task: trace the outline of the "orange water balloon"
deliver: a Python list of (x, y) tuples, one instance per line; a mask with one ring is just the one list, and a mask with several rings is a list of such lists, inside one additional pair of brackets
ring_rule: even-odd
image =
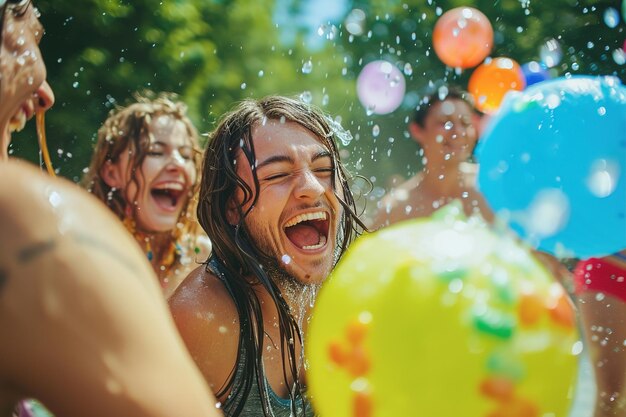
[(515, 90), (520, 91), (524, 89), (526, 84), (524, 75), (519, 64), (511, 58), (500, 57), (484, 63), (476, 68), (469, 79), (468, 90), (473, 95), (477, 109), (484, 113), (491, 114), (497, 111), (506, 93), (511, 90)]
[(435, 52), (442, 62), (451, 67), (470, 68), (479, 64), (490, 54), (493, 43), (493, 29), (487, 17), (477, 9), (470, 7), (459, 7), (450, 10), (442, 15), (435, 25), (433, 33), (433, 44)]

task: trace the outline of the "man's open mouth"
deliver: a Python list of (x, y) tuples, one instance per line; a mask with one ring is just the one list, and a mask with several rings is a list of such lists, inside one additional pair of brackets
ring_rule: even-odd
[(329, 225), (328, 214), (322, 211), (301, 214), (294, 217), (287, 222), (284, 228), (285, 234), (292, 244), (303, 250), (314, 250), (322, 248), (326, 245), (329, 231)]
[(172, 211), (177, 207), (183, 196), (184, 189), (183, 184), (176, 182), (168, 182), (159, 184), (151, 189), (151, 195), (159, 207), (168, 211)]

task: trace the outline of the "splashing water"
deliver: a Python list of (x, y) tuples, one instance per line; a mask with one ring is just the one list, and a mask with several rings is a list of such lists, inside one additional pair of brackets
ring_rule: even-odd
[(352, 134), (348, 130), (344, 129), (340, 122), (334, 119), (327, 115), (325, 117), (331, 129), (332, 133), (344, 146), (348, 146), (352, 142), (353, 138)]

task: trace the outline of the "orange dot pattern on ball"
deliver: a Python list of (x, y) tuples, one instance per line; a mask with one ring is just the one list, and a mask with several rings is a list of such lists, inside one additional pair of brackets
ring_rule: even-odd
[(433, 31), (433, 45), (435, 52), (442, 62), (451, 67), (460, 68), (471, 68), (482, 62), (490, 54), (493, 43), (493, 29), (487, 17), (479, 10), (469, 7), (458, 7), (445, 13), (438, 19)]
[[(364, 345), (369, 325), (358, 320), (354, 320), (347, 325), (345, 331), (345, 339), (348, 343), (337, 341), (332, 341), (328, 346), (328, 356), (332, 363), (346, 370), (353, 378), (358, 379), (367, 386), (367, 375), (370, 369), (371, 363), (370, 357)], [(371, 417), (373, 412), (373, 403), (370, 389), (353, 392), (352, 405), (353, 417)]]
[(476, 68), (469, 79), (468, 88), (469, 92), (473, 95), (477, 109), (484, 113), (491, 114), (497, 111), (506, 93), (512, 90), (521, 91), (525, 88), (525, 79), (520, 66), (517, 62), (509, 58), (501, 57), (482, 64)]

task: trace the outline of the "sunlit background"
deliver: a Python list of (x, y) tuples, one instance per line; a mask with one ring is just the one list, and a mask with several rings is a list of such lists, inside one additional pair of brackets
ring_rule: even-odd
[[(46, 32), (41, 45), (58, 103), (47, 115), (48, 140), (57, 173), (78, 182), (88, 163), (98, 128), (112, 108), (130, 102), (133, 92), (145, 90), (177, 92), (189, 107), (193, 121), (201, 132), (211, 132), (218, 117), (240, 99), (277, 93), (296, 96), (320, 106), (353, 133), (353, 140), (341, 148), (350, 169), (370, 180), (374, 187), (368, 198), (378, 200), (393, 183), (416, 173), (421, 167), (419, 149), (406, 130), (408, 118), (422, 96), (446, 81), (465, 89), (473, 68), (462, 70), (445, 66), (433, 52), (432, 33), (437, 19), (448, 10), (462, 5), (475, 7), (486, 15), (494, 28), (494, 46), (490, 57), (508, 57), (522, 64), (534, 61), (545, 66), (551, 77), (573, 74), (614, 74), (623, 80), (625, 63), (623, 6), (619, 0), (491, 0), (469, 1), (439, 0), (308, 0), (166, 0), (67, 0), (61, 1), (36, 0)], [(380, 115), (363, 106), (356, 95), (356, 79), (366, 64), (376, 60), (387, 60), (402, 74), (407, 86), (399, 108), (388, 114)], [(33, 125), (14, 139), (10, 153), (37, 162), (39, 157)]]

